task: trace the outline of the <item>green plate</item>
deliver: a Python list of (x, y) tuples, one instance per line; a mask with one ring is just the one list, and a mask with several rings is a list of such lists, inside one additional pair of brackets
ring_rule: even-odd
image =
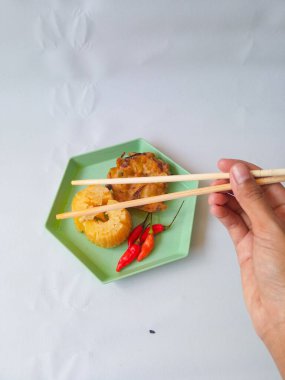
[[(71, 158), (68, 164), (46, 224), (46, 228), (95, 274), (100, 281), (106, 283), (132, 275), (184, 258), (188, 255), (194, 216), (196, 197), (187, 198), (172, 228), (157, 236), (155, 240), (156, 244), (154, 251), (142, 262), (135, 261), (118, 273), (116, 271), (117, 262), (127, 247), (127, 242), (113, 249), (100, 248), (89, 241), (84, 234), (77, 231), (72, 219), (62, 220), (56, 220), (56, 214), (71, 210), (71, 202), (74, 195), (83, 187), (71, 186), (71, 180), (76, 179), (99, 178), (105, 178), (110, 168), (116, 166), (116, 159), (124, 152), (152, 152), (168, 163), (172, 174), (184, 174), (188, 172), (149, 143), (142, 138), (131, 141)], [(159, 213), (155, 213), (153, 217), (153, 223), (169, 224), (182, 201), (181, 199), (167, 202), (168, 206), (167, 210)], [(169, 184), (168, 191), (173, 192), (198, 187), (198, 181)], [(134, 227), (145, 218), (145, 212), (129, 208), (132, 215)]]

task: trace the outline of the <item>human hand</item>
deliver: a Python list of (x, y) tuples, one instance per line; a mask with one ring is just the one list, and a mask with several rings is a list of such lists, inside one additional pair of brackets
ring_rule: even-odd
[[(256, 166), (239, 160), (223, 159), (218, 162), (219, 169), (224, 172), (230, 172), (230, 181), (234, 196), (224, 193), (215, 193), (210, 195), (208, 199), (211, 213), (221, 221), (228, 231), (235, 246), (240, 267), (243, 291), (246, 305), (257, 333), (267, 346), (285, 379), (285, 189), (280, 183), (261, 187), (257, 185), (249, 170), (258, 169)], [(227, 182), (223, 180), (214, 181), (215, 185)]]

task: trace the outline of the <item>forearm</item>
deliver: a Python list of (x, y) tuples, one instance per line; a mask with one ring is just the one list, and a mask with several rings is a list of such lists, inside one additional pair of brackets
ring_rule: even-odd
[(279, 370), (283, 380), (285, 380), (285, 323), (279, 325), (275, 328), (270, 330), (266, 335), (263, 340)]

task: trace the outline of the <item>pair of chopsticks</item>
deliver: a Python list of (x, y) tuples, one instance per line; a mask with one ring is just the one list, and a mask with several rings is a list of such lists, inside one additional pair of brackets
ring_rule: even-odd
[[(230, 191), (231, 187), (230, 183), (205, 187), (204, 188), (192, 189), (171, 193), (116, 203), (111, 205), (100, 206), (80, 211), (74, 211), (55, 215), (57, 219), (63, 219), (96, 215), (99, 213), (125, 208), (138, 207), (149, 204), (184, 198), (192, 196), (196, 196), (218, 192)], [(229, 179), (230, 177), (229, 173), (220, 173), (189, 174), (183, 175), (157, 176), (153, 177), (139, 177), (104, 179), (97, 179), (77, 180), (71, 181), (72, 185), (93, 185), (98, 184), (102, 185), (107, 184), (111, 185), (118, 184), (133, 184), (177, 182), (186, 181), (215, 180), (213, 179)], [(256, 182), (260, 185), (264, 185), (282, 182), (285, 182), (285, 168), (282, 169), (252, 170), (251, 174), (256, 178)]]

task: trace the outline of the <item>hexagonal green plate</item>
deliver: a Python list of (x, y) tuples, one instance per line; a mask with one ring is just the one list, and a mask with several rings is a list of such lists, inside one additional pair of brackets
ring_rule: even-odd
[[(155, 250), (142, 262), (135, 261), (118, 273), (116, 271), (117, 262), (127, 247), (127, 242), (113, 249), (100, 248), (89, 241), (84, 234), (77, 231), (72, 219), (62, 220), (56, 220), (56, 214), (71, 210), (71, 201), (76, 192), (83, 188), (70, 185), (72, 179), (105, 178), (110, 168), (116, 166), (116, 159), (124, 152), (152, 152), (168, 163), (172, 174), (184, 174), (188, 172), (164, 154), (142, 138), (131, 141), (71, 158), (68, 164), (46, 224), (46, 228), (59, 240), (104, 283), (106, 283), (132, 275), (184, 258), (188, 256), (196, 201), (196, 197), (187, 198), (172, 228), (157, 236), (155, 240)], [(153, 223), (169, 224), (172, 219), (182, 200), (167, 201), (168, 206), (167, 210), (159, 213), (155, 213), (153, 217)], [(168, 193), (198, 187), (198, 181), (169, 184)], [(132, 215), (134, 227), (145, 218), (145, 212), (133, 209), (129, 209)]]

